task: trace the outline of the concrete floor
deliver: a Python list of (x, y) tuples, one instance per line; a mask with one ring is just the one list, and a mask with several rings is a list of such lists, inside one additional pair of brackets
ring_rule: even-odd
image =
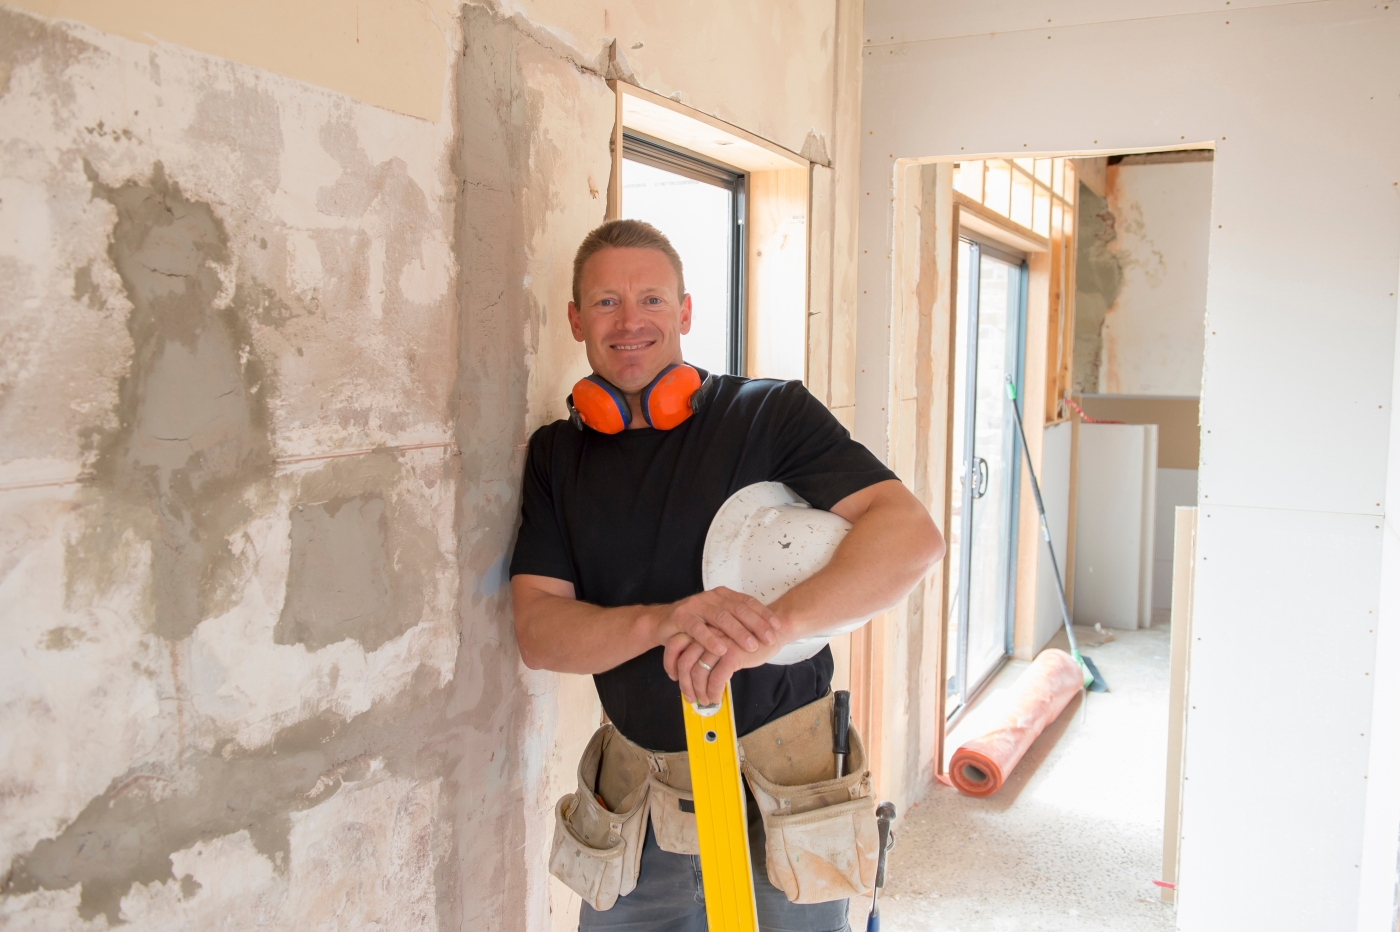
[[(1113, 632), (1114, 640), (1103, 643), (1093, 629), (1075, 629), (1083, 650), (1095, 661), (1112, 691), (1089, 696), (1087, 713), (1077, 698), (1030, 749), (999, 794), (985, 801), (965, 797), (937, 783), (899, 824), (882, 903), (882, 928), (888, 932), (1020, 932), (1025, 929), (1064, 932), (1154, 932), (1175, 929), (1174, 908), (1162, 903), (1152, 880), (1160, 877), (1168, 684), (1169, 626)], [(1014, 661), (1007, 665), (950, 736), (949, 752), (996, 713), (999, 698), (1028, 664)], [(864, 912), (852, 926), (863, 929)]]

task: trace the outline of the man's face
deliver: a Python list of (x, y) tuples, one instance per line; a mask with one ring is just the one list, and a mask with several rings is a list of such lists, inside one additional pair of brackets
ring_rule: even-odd
[(659, 250), (644, 248), (605, 248), (592, 255), (583, 266), (579, 288), (580, 304), (569, 303), (569, 319), (575, 340), (585, 343), (587, 358), (596, 373), (626, 393), (641, 391), (666, 365), (682, 362), (680, 339), (691, 327), (691, 303), (689, 295), (679, 296), (677, 276), (666, 255)]

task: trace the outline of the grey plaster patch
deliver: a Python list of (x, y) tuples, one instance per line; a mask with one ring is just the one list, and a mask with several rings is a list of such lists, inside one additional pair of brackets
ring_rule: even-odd
[(113, 543), (127, 526), (151, 542), (150, 628), (165, 639), (182, 640), (203, 619), (232, 605), (242, 570), (228, 539), (253, 516), (249, 494), (255, 484), (271, 476), (272, 460), (265, 398), (269, 385), (237, 303), (221, 308), (215, 303), (223, 287), (218, 268), (228, 262), (227, 236), (209, 205), (187, 199), (156, 162), (149, 181), (108, 186), (88, 167), (93, 193), (117, 209), (108, 253), (132, 306), (128, 324), (134, 355), (119, 388), (117, 430), (94, 432), (95, 461), (88, 481), (101, 495), (103, 507), (86, 509), (86, 529), (69, 543), (65, 567), (69, 601), (109, 586), (116, 572)]
[(346, 638), (354, 638), (370, 650), (389, 638), (376, 636), (394, 609), (387, 569), (387, 535), (384, 500), (379, 497), (338, 498), (325, 503), (296, 506), (291, 515), (291, 562), (286, 598), (276, 633), (278, 643), (302, 643), (314, 650)]
[(67, 650), (87, 639), (81, 629), (71, 626), (57, 626), (46, 631), (44, 638), (40, 645), (44, 650), (59, 651)]
[(97, 309), (101, 307), (103, 302), (101, 293), (93, 278), (91, 262), (75, 270), (72, 295), (75, 300), (86, 302), (90, 307)]
[(286, 599), (274, 635), (278, 644), (302, 643), (313, 651), (349, 637), (370, 652), (419, 623), (435, 572), (450, 570), (438, 549), (433, 528), (419, 523), (409, 508), (379, 490), (393, 487), (406, 471), (391, 453), (381, 452), (334, 461), (302, 479), (299, 502), (291, 510), (291, 550)]
[[(120, 901), (134, 885), (175, 881), (171, 855), (199, 843), (246, 830), (256, 848), (281, 872), (287, 871), (292, 813), (312, 808), (335, 794), (345, 782), (365, 777), (370, 758), (382, 759), (388, 772), (415, 776), (441, 768), (443, 750), (419, 750), (422, 735), (440, 732), (444, 694), (435, 671), (420, 667), (411, 685), (396, 697), (348, 721), (330, 712), (280, 731), (270, 745), (249, 753), (223, 743), (208, 753), (190, 751), (178, 765), (141, 767), (119, 776), (54, 838), (46, 839), (15, 859), (0, 884), (0, 897), (81, 886), (78, 915), (89, 922), (102, 914), (111, 926), (123, 922)], [(180, 885), (186, 896), (192, 894), (193, 877)]]
[(1103, 327), (1106, 317), (1121, 291), (1123, 271), (1119, 258), (1110, 246), (1116, 238), (1116, 219), (1106, 200), (1081, 183), (1079, 187), (1078, 255), (1076, 269), (1074, 373), (1074, 392), (1079, 393), (1098, 393), (1103, 359)]

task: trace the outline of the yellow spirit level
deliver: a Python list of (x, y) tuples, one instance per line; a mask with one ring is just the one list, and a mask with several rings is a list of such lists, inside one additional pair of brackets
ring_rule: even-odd
[(683, 700), (686, 733), (707, 919), (709, 932), (757, 932), (758, 928), (744, 798), (739, 761), (739, 750), (729, 685), (725, 686), (720, 704), (701, 708)]

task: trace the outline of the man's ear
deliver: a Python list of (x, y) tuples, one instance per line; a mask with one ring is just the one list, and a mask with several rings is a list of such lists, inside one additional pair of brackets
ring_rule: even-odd
[(692, 323), (692, 302), (690, 294), (687, 293), (682, 297), (680, 319), (680, 333), (684, 335), (689, 333)]
[(584, 342), (585, 338), (582, 326), (581, 313), (575, 302), (570, 301), (568, 305), (568, 317), (571, 328), (572, 335), (577, 342)]

